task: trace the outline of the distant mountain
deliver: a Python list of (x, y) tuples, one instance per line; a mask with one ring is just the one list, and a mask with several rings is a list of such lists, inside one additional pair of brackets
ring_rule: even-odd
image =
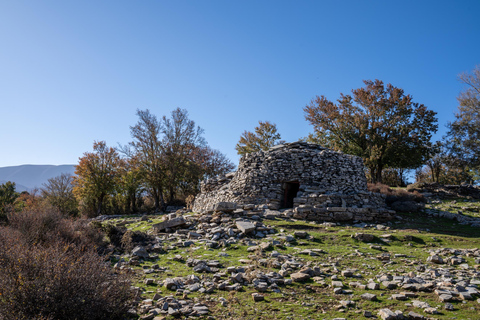
[(17, 192), (25, 191), (29, 191), (35, 188), (41, 188), (43, 183), (47, 183), (50, 178), (58, 176), (63, 173), (74, 175), (75, 165), (20, 165), (21, 166), (0, 167), (0, 184), (9, 181), (15, 182)]

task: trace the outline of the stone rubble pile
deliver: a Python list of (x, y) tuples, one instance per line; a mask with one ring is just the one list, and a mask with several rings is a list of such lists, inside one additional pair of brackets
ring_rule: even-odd
[(454, 198), (463, 197), (474, 199), (480, 199), (480, 187), (473, 185), (445, 185), (438, 183), (419, 183), (417, 184), (409, 185), (408, 190), (420, 192), (429, 197), (432, 196), (436, 198), (445, 199), (450, 199)]
[(359, 221), (388, 220), (392, 219), (395, 212), (386, 208), (384, 195), (367, 191), (367, 183), (361, 158), (336, 152), (318, 145), (302, 142), (295, 142), (276, 146), (268, 150), (247, 154), (241, 158), (237, 171), (224, 176), (201, 182), (201, 192), (195, 199), (193, 211), (200, 212), (210, 212), (218, 210), (218, 203), (233, 203), (236, 208), (248, 210), (253, 206), (263, 205), (267, 208), (275, 210), (291, 207), (292, 213), (296, 218), (319, 221)]
[[(163, 297), (157, 293), (153, 299), (142, 300), (138, 309), (142, 319), (153, 319), (157, 316), (166, 315), (192, 317), (210, 314), (209, 306), (189, 299), (188, 295), (194, 291), (210, 296), (217, 291), (239, 291), (251, 288), (258, 292), (252, 295), (253, 302), (264, 301), (264, 294), (271, 292), (282, 293), (285, 287), (297, 283), (312, 281), (329, 290), (338, 300), (337, 309), (355, 308), (355, 289), (370, 290), (375, 292), (358, 295), (360, 300), (377, 301), (378, 291), (393, 300), (403, 301), (407, 305), (431, 315), (441, 312), (437, 305), (433, 306), (422, 300), (425, 294), (432, 295), (447, 310), (454, 309), (452, 303), (475, 300), (480, 304), (480, 249), (454, 249), (442, 248), (430, 250), (428, 258), (422, 261), (404, 254), (391, 254), (381, 246), (372, 244), (371, 248), (382, 251), (377, 256), (356, 250), (352, 254), (375, 258), (387, 266), (398, 262), (416, 271), (389, 273), (360, 272), (356, 268), (343, 267), (336, 258), (331, 258), (324, 249), (302, 249), (294, 246), (314, 240), (306, 231), (297, 231), (290, 235), (262, 223), (264, 217), (250, 212), (234, 212), (220, 212), (197, 214), (184, 217), (182, 224), (156, 232), (155, 240), (145, 246), (134, 247), (127, 259), (121, 259), (114, 268), (129, 269), (140, 262), (159, 258), (159, 254), (180, 248), (184, 248), (193, 251), (187, 255), (176, 254), (173, 259), (182, 263), (193, 272), (186, 277), (171, 277), (169, 270), (156, 264), (143, 268), (145, 284), (154, 284), (165, 287), (173, 295)], [(238, 244), (247, 245), (249, 255), (237, 261), (240, 265), (226, 267), (215, 258), (191, 258), (197, 248), (224, 248)], [(388, 231), (389, 227), (384, 225), (360, 223), (356, 225), (364, 228), (364, 232), (352, 234), (352, 238), (360, 242), (369, 242), (379, 239), (387, 243), (392, 239), (391, 233), (375, 237), (367, 232), (369, 228)], [(377, 312), (380, 319), (427, 319), (414, 311), (407, 314), (385, 308)], [(295, 253), (281, 254), (277, 250), (292, 247)], [(318, 257), (315, 262), (302, 259), (305, 255)], [(225, 306), (229, 303), (219, 298), (215, 302)], [(175, 214), (169, 214), (167, 222), (178, 218)], [(322, 225), (328, 228), (337, 223), (327, 222)], [(229, 255), (226, 251), (221, 250), (218, 257)]]
[(426, 209), (425, 212), (429, 216), (445, 218), (450, 220), (454, 220), (464, 225), (469, 225), (473, 227), (480, 227), (480, 218), (468, 216), (469, 215), (464, 215), (460, 213), (455, 213), (447, 211), (443, 211), (434, 209)]

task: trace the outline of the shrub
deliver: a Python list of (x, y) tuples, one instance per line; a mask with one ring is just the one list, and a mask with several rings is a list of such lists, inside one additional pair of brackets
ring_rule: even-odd
[(94, 247), (101, 250), (104, 246), (103, 237), (100, 230), (89, 225), (87, 220), (81, 219), (71, 219), (64, 216), (57, 210), (51, 208), (41, 207), (29, 209), (9, 214), (9, 226), (14, 229), (19, 231), (21, 237), (27, 244), (32, 245), (37, 244), (45, 246), (61, 241), (67, 243), (71, 243), (81, 247)]
[(115, 274), (112, 270), (95, 251), (64, 242), (50, 243), (48, 247), (37, 245), (30, 245), (18, 239), (22, 236), (20, 231), (7, 227), (0, 230), (0, 320), (21, 319), (75, 319), (79, 320), (88, 319), (120, 319), (124, 317), (130, 306), (133, 296), (130, 283), (124, 274)]
[(409, 201), (422, 202), (426, 202), (425, 197), (420, 193), (418, 191), (410, 192), (404, 189), (393, 189), (388, 186), (384, 184), (378, 183), (374, 184), (368, 183), (368, 190), (372, 192), (380, 193), (386, 195), (386, 204), (389, 205), (397, 201)]
[(124, 227), (118, 227), (112, 224), (108, 223), (104, 223), (103, 225), (102, 223), (102, 229), (110, 242), (110, 243), (116, 247), (120, 247), (122, 244), (122, 239), (124, 235), (124, 233), (128, 230)]

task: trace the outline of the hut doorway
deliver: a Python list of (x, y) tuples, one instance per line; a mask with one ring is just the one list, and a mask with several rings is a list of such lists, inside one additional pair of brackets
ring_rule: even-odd
[(294, 200), (295, 196), (296, 197), (299, 190), (299, 186), (300, 186), (299, 182), (293, 181), (295, 182), (285, 182), (282, 187), (283, 189), (283, 198), (281, 202), (282, 209), (283, 208), (293, 208)]

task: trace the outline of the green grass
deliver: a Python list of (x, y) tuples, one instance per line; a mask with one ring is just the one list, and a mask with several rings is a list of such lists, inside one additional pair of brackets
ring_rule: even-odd
[[(422, 310), (409, 305), (413, 299), (402, 301), (391, 300), (391, 295), (405, 290), (401, 288), (393, 290), (362, 290), (348, 286), (349, 282), (358, 281), (365, 284), (369, 278), (373, 278), (379, 274), (403, 275), (409, 272), (418, 272), (417, 268), (421, 264), (427, 265), (428, 250), (443, 248), (465, 249), (480, 248), (480, 229), (462, 225), (451, 220), (427, 217), (427, 215), (401, 213), (402, 219), (389, 224), (389, 230), (378, 230), (374, 228), (361, 228), (345, 225), (326, 227), (321, 224), (302, 221), (272, 220), (263, 220), (264, 224), (273, 226), (277, 232), (272, 239), (277, 238), (280, 234), (291, 235), (297, 230), (306, 230), (312, 239), (298, 239), (290, 245), (277, 246), (266, 252), (247, 252), (248, 247), (240, 242), (225, 248), (211, 249), (198, 245), (187, 248), (178, 248), (159, 255), (158, 259), (144, 262), (135, 268), (136, 285), (144, 290), (143, 299), (150, 298), (157, 292), (163, 296), (176, 294), (160, 285), (145, 285), (143, 281), (147, 278), (154, 278), (158, 284), (168, 277), (185, 276), (192, 274), (208, 278), (213, 275), (193, 273), (192, 268), (186, 266), (185, 262), (189, 257), (200, 259), (220, 261), (224, 268), (231, 266), (246, 266), (238, 260), (251, 258), (253, 265), (267, 272), (279, 270), (257, 265), (260, 258), (269, 259), (271, 251), (275, 250), (284, 255), (290, 255), (298, 261), (321, 266), (322, 270), (330, 276), (325, 277), (325, 285), (319, 284), (311, 280), (304, 284), (295, 284), (280, 288), (281, 293), (269, 292), (261, 293), (266, 297), (264, 302), (254, 302), (251, 295), (255, 290), (250, 286), (244, 286), (241, 292), (228, 292), (216, 290), (213, 294), (190, 293), (187, 298), (197, 299), (207, 304), (216, 319), (332, 319), (338, 317), (350, 319), (369, 319), (364, 316), (364, 311), (369, 311), (376, 316), (379, 309), (388, 308), (406, 313), (412, 311), (438, 319), (477, 319), (480, 312), (480, 303), (473, 301), (465, 303), (453, 302), (456, 311), (446, 311), (433, 293), (418, 293), (417, 300), (426, 301), (433, 307), (438, 307), (439, 315), (427, 315)], [(331, 275), (337, 275), (344, 285), (346, 290), (352, 290), (354, 295), (334, 295), (331, 287)], [(162, 217), (154, 216), (151, 223), (136, 221), (126, 225), (129, 229), (146, 232), (151, 229), (151, 224), (161, 222)], [(440, 211), (460, 205), (478, 208), (480, 203), (476, 202), (447, 202), (434, 206)], [(169, 269), (165, 272), (144, 275), (142, 269), (156, 263)], [(373, 243), (364, 243), (351, 238), (356, 233), (368, 233), (375, 236)], [(358, 270), (354, 273), (362, 275), (361, 279), (342, 277), (338, 270), (353, 268)], [(305, 249), (322, 249), (328, 253), (314, 256), (298, 254)], [(366, 292), (376, 294), (379, 301), (365, 301), (359, 297)], [(338, 308), (339, 300), (354, 300), (355, 306), (347, 308)], [(390, 253), (391, 257), (389, 264), (381, 261), (376, 256), (386, 252)], [(385, 242), (381, 240), (381, 235), (391, 234), (391, 241)], [(466, 262), (471, 266), (475, 265), (474, 257), (466, 257)], [(181, 255), (185, 261), (173, 261), (174, 255)], [(220, 304), (219, 298), (225, 298), (228, 302), (226, 307)], [(222, 251), (229, 256), (218, 256)], [(123, 220), (119, 219), (108, 223), (117, 223)], [(381, 246), (381, 250), (375, 249), (371, 246)], [(446, 266), (429, 265), (435, 268)], [(257, 242), (266, 240), (253, 239)], [(395, 254), (403, 255), (395, 258)]]
[(456, 198), (458, 199), (444, 200), (439, 203), (435, 203), (427, 204), (426, 208), (434, 210), (445, 211), (458, 214), (459, 213), (469, 216), (473, 217), (480, 218), (480, 202), (467, 199), (463, 198)]

